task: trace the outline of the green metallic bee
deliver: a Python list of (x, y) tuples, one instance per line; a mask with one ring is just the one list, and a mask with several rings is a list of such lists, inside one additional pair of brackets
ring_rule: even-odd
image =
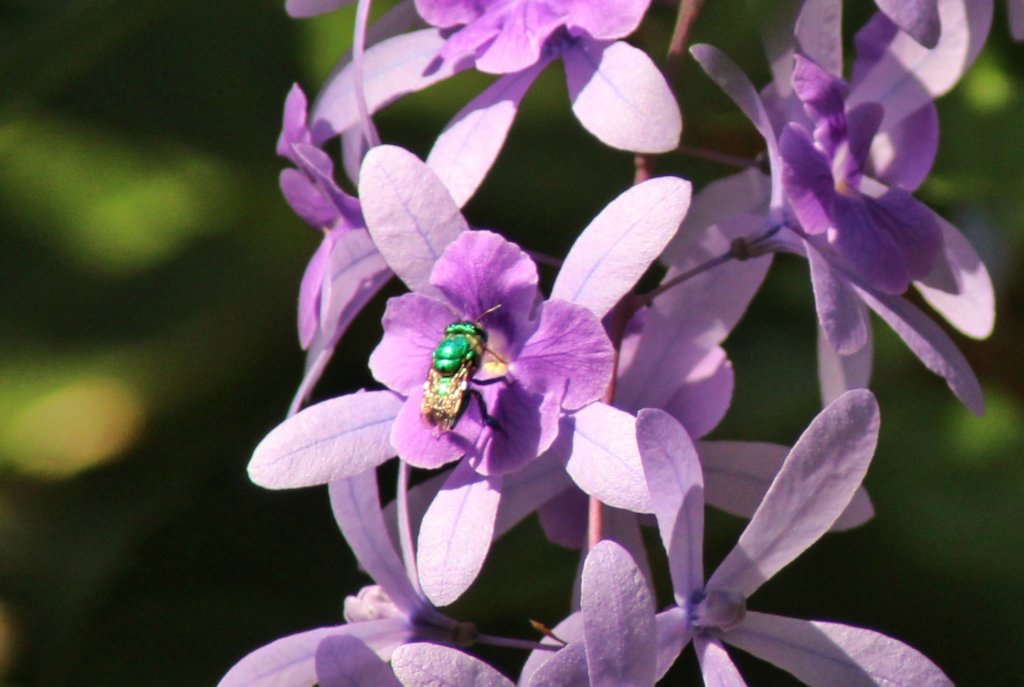
[(482, 385), (507, 380), (503, 377), (484, 380), (473, 380), (473, 376), (479, 368), (484, 353), (489, 352), (496, 357), (487, 347), (488, 333), (479, 323), (482, 318), (501, 306), (496, 306), (486, 311), (475, 321), (460, 321), (452, 323), (445, 328), (443, 337), (433, 352), (431, 365), (425, 382), (421, 412), (426, 421), (442, 433), (452, 430), (465, 411), (470, 397), (476, 398), (484, 422), (494, 429), (501, 430), (500, 426), (487, 412), (483, 398), (479, 391), (469, 387), (470, 380)]

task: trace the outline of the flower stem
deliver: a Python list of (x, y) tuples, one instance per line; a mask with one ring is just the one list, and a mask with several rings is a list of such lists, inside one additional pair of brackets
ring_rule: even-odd
[(422, 596), (416, 564), (408, 505), (408, 487), (410, 468), (408, 464), (403, 461), (399, 461), (397, 490), (396, 497), (396, 511), (400, 546), (407, 575), (413, 587), (418, 594)]
[(558, 651), (562, 647), (556, 644), (544, 644), (536, 641), (502, 637), (492, 635), (480, 634), (477, 638), (477, 643), (530, 650)]
[(694, 146), (681, 145), (675, 150), (682, 154), (708, 160), (729, 166), (743, 168), (760, 167), (758, 160), (737, 156), (707, 148)]
[(364, 137), (370, 147), (380, 146), (381, 140), (370, 115), (365, 95), (363, 76), (363, 61), (365, 50), (365, 42), (372, 0), (359, 0), (357, 7), (353, 47), (353, 80), (356, 104)]

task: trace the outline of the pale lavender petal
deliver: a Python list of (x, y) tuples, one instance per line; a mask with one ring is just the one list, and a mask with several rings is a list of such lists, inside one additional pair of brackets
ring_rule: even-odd
[(842, 77), (843, 65), (843, 50), (841, 30), (842, 12), (842, 0), (808, 0), (801, 9), (795, 27), (796, 40), (800, 53), (808, 57), (832, 75)]
[(889, 186), (898, 186), (912, 192), (921, 185), (930, 173), (938, 150), (939, 131), (938, 114), (934, 102), (930, 101), (917, 111), (875, 136), (871, 143), (870, 155), (865, 170), (868, 174)]
[(432, 353), (443, 337), (445, 328), (461, 317), (439, 300), (415, 293), (402, 295), (388, 300), (383, 319), (383, 337), (370, 356), (369, 365), (375, 379), (388, 387), (407, 395), (422, 388), (432, 363)]
[[(736, 216), (748, 216), (757, 217), (763, 228), (771, 191), (770, 178), (755, 167), (712, 182), (695, 194), (680, 230), (667, 246), (661, 259), (663, 264), (692, 267), (727, 251), (732, 240), (744, 234), (732, 235), (734, 229), (722, 223)], [(748, 233), (761, 228), (752, 224), (738, 229)]]
[(805, 247), (810, 269), (816, 309), (820, 326), (829, 345), (840, 355), (851, 355), (864, 347), (868, 340), (869, 324), (866, 310), (851, 284), (840, 274), (835, 271), (824, 256), (812, 245), (805, 241)]
[(316, 651), (315, 662), (317, 679), (319, 687), (402, 687), (389, 666), (363, 642), (351, 636), (341, 635), (328, 637), (322, 641)]
[[(569, 644), (552, 655), (535, 669), (530, 672), (526, 681), (521, 679), (519, 684), (531, 687), (587, 687), (590, 683), (586, 647), (583, 641), (578, 640)], [(556, 629), (557, 636), (564, 637)], [(525, 669), (522, 676), (527, 677)], [(538, 654), (551, 652), (534, 652)]]
[(846, 393), (822, 411), (805, 431), (793, 448), (737, 544), (708, 581), (707, 588), (733, 591), (749, 597), (765, 581), (790, 562), (829, 530), (848, 505), (863, 479), (877, 443), (879, 424), (878, 404), (868, 390), (855, 390)]
[(452, 305), (453, 309), (469, 320), (475, 320), (496, 306), (501, 306), (487, 314), (481, 325), (492, 335), (498, 330), (507, 338), (506, 342), (489, 341), (489, 346), (507, 358), (518, 354), (518, 346), (522, 344), (536, 325), (530, 321), (534, 314), (534, 308), (541, 299), (536, 265), (524, 251), (498, 234), (488, 231), (473, 231), (462, 234), (447, 247), (430, 274), (430, 284)]
[(632, 33), (638, 26), (649, 6), (651, 0), (572, 0), (570, 12), (570, 28), (583, 28), (592, 38), (604, 40), (622, 38)]
[(430, 272), (447, 245), (469, 227), (447, 190), (431, 169), (411, 153), (395, 146), (384, 145), (373, 148), (365, 157), (360, 175), (359, 194), (369, 232), (388, 265), (411, 290), (429, 294), (437, 293), (430, 281)]
[(656, 677), (659, 681), (672, 666), (692, 637), (685, 611), (677, 606), (673, 606), (656, 615), (657, 641), (657, 664)]
[[(574, 682), (549, 683), (570, 686), (587, 684), (587, 674), (586, 657), (584, 649), (582, 616), (577, 610), (552, 628), (552, 633), (568, 644), (563, 651), (570, 650), (574, 657), (565, 664), (566, 672), (555, 671), (551, 674), (572, 675), (572, 666), (577, 666), (578, 670), (575, 674), (583, 676), (580, 681)], [(549, 662), (558, 654), (547, 650), (533, 650), (529, 655), (520, 674), (519, 685), (523, 686), (527, 685), (545, 687), (549, 684), (542, 677), (534, 678), (539, 668)], [(562, 646), (550, 637), (544, 637), (539, 643), (551, 646)]]
[(950, 389), (974, 414), (981, 416), (984, 412), (984, 402), (980, 385), (968, 362), (943, 330), (917, 308), (904, 298), (857, 289), (861, 296), (870, 308), (876, 312), (900, 337), (928, 369), (944, 378)]
[(359, 475), (333, 482), (329, 486), (329, 494), (333, 515), (341, 531), (357, 559), (359, 566), (381, 587), (398, 609), (408, 616), (428, 612), (429, 608), (408, 578), (405, 568), (388, 533), (379, 501), (376, 475), (373, 469)]
[(713, 637), (708, 638), (699, 635), (694, 638), (694, 644), (705, 687), (746, 687), (746, 683), (724, 648), (718, 640)]
[(870, 332), (870, 319), (866, 323), (869, 329), (864, 346), (850, 355), (842, 355), (836, 352), (819, 326), (818, 330), (817, 347), (818, 374), (822, 397), (822, 406), (827, 405), (847, 391), (852, 389), (869, 387), (873, 355), (873, 344)]
[(916, 41), (926, 48), (933, 48), (937, 45), (940, 35), (945, 28), (941, 26), (936, 0), (875, 0), (880, 10)]
[(715, 81), (743, 112), (762, 136), (766, 143), (772, 181), (770, 206), (773, 211), (780, 211), (782, 207), (781, 161), (778, 144), (771, 121), (756, 89), (739, 67), (724, 53), (712, 46), (702, 44), (691, 47), (691, 53), (711, 79)]
[(681, 116), (678, 105), (664, 77), (646, 53), (623, 42), (609, 44), (581, 38), (576, 45), (562, 53), (573, 112), (584, 127), (602, 142), (612, 147), (635, 152), (650, 153), (667, 152), (677, 147), (681, 131)]
[(440, 645), (427, 643), (413, 643), (397, 648), (393, 655), (391, 664), (398, 679), (404, 687), (513, 687), (513, 683), (489, 665), (458, 650)]
[(886, 109), (880, 130), (886, 130), (919, 110), (923, 105), (950, 90), (974, 60), (985, 41), (992, 21), (993, 5), (992, 0), (939, 0), (938, 5), (942, 32), (936, 47), (930, 50), (922, 46), (907, 34), (895, 32), (884, 53), (869, 69), (860, 72), (860, 78), (852, 88), (847, 103), (848, 108), (867, 102), (878, 102)]
[(691, 437), (698, 438), (712, 431), (724, 417), (730, 406), (734, 384), (734, 374), (732, 364), (725, 356), (724, 350), (716, 347), (706, 355), (697, 367), (693, 368), (675, 393), (661, 405), (661, 408), (677, 419), (684, 427)]
[(468, 23), (479, 17), (482, 11), (478, 3), (465, 0), (414, 0), (417, 11), (424, 20), (432, 25), (440, 27), (449, 27)]
[(403, 401), (390, 391), (358, 392), (326, 401), (307, 408), (277, 426), (258, 445), (248, 466), (249, 477), (255, 484), (272, 489), (295, 488), (323, 484), (360, 473), (383, 462), (396, 453), (387, 440)]
[(1007, 0), (1007, 9), (1009, 17), (1009, 21), (1013, 38), (1018, 41), (1024, 41), (1024, 0)]
[(237, 662), (219, 682), (217, 687), (274, 687), (282, 684), (291, 687), (313, 687), (317, 681), (314, 660), (317, 647), (323, 639), (339, 632), (341, 628), (334, 626), (314, 629), (280, 638), (253, 651)]
[(401, 459), (412, 466), (428, 469), (435, 469), (458, 459), (471, 450), (480, 434), (482, 427), (475, 404), (470, 404), (452, 431), (442, 432), (428, 424), (421, 411), (423, 396), (422, 385), (410, 394), (395, 417), (388, 439)]
[[(531, 2), (527, 3), (506, 3), (501, 13), (502, 28), (492, 39), (478, 47), (475, 68), (482, 72), (494, 74), (508, 74), (526, 70), (540, 63), (549, 38), (566, 22), (563, 14), (546, 3)], [(464, 32), (472, 30), (471, 24)]]
[(827, 158), (814, 144), (809, 133), (799, 124), (790, 124), (785, 127), (780, 140), (781, 155), (785, 161), (782, 178), (784, 188), (791, 207), (804, 232), (811, 235), (822, 234), (834, 224), (830, 212), (831, 200), (838, 195), (835, 190), (831, 167)]
[(498, 538), (529, 515), (554, 498), (561, 492), (575, 488), (564, 469), (564, 457), (570, 449), (571, 427), (566, 431), (561, 431), (551, 448), (543, 455), (529, 463), (521, 469), (504, 476), (502, 484), (502, 496), (495, 524), (494, 539)]
[(632, 512), (615, 508), (603, 508), (602, 523), (602, 531), (605, 539), (615, 542), (628, 552), (648, 583), (653, 585), (653, 578), (640, 525), (640, 516)]
[(985, 266), (971, 245), (958, 229), (942, 218), (937, 219), (943, 235), (943, 251), (930, 273), (914, 284), (926, 301), (963, 334), (978, 339), (986, 338), (992, 333), (995, 317), (995, 299), (991, 279)]
[(574, 429), (572, 453), (567, 460), (566, 469), (576, 484), (584, 491), (611, 506), (635, 512), (653, 512), (636, 441), (634, 416), (601, 402), (597, 402), (583, 408), (574, 415)]
[(577, 239), (564, 260), (552, 290), (552, 297), (587, 307), (599, 317), (603, 317), (636, 283), (676, 233), (690, 205), (691, 187), (690, 182), (674, 177), (663, 177), (648, 180), (627, 190), (606, 206)]
[(502, 148), (521, 101), (540, 71), (547, 65), (543, 62), (526, 70), (503, 76), (474, 99), (455, 116), (436, 140), (426, 160), (428, 165), (448, 189), (457, 205), (461, 208), (471, 198), (488, 173)]
[(601, 397), (610, 383), (614, 365), (614, 350), (599, 320), (587, 308), (556, 300), (543, 302), (540, 313), (539, 324), (510, 368), (513, 378), (532, 389), (539, 389), (559, 400), (565, 409), (574, 410)]
[[(705, 497), (708, 504), (739, 517), (749, 519), (760, 505), (771, 483), (778, 473), (790, 449), (781, 445), (758, 442), (704, 441), (697, 445), (705, 481)], [(866, 490), (861, 486), (856, 491), (850, 503), (832, 526), (831, 531), (840, 531), (860, 526), (875, 516), (872, 504)]]
[(791, 673), (806, 684), (815, 687), (833, 687), (837, 685), (856, 687), (871, 687), (881, 685), (888, 687), (953, 687), (952, 681), (929, 659), (902, 642), (873, 631), (836, 623), (802, 620), (767, 614), (748, 612), (743, 622), (723, 635), (724, 640)]
[(338, 216), (336, 208), (309, 179), (306, 175), (294, 168), (288, 168), (281, 171), (279, 178), (279, 186), (283, 196), (296, 215), (313, 228), (321, 230), (332, 226)]
[(654, 687), (656, 667), (655, 622), (654, 600), (643, 575), (627, 552), (613, 541), (601, 541), (587, 555), (582, 577), (581, 602), (588, 667), (592, 686), (597, 687)]
[(680, 424), (665, 412), (653, 409), (644, 409), (637, 415), (636, 434), (653, 509), (657, 518), (659, 531), (668, 556), (675, 597), (681, 604), (690, 599), (693, 593), (703, 588), (704, 578), (703, 562), (704, 492), (700, 462), (692, 442)]
[(490, 548), (500, 497), (501, 477), (485, 477), (475, 472), (466, 463), (459, 463), (425, 514), (418, 535), (417, 558), (420, 580), (424, 592), (435, 606), (445, 606), (457, 600), (475, 580)]
[(286, 11), (288, 15), (294, 18), (305, 18), (312, 17), (327, 13), (351, 4), (356, 0), (286, 0)]
[(324, 276), (327, 270), (327, 261), (334, 241), (325, 236), (311, 258), (301, 279), (298, 312), (298, 329), (301, 347), (305, 350), (309, 348), (319, 328), (320, 320), (320, 305)]
[[(434, 69), (430, 69), (445, 41), (437, 29), (431, 28), (400, 35), (382, 41), (366, 50), (362, 65), (365, 98), (370, 115), (403, 95), (421, 90), (456, 73), (461, 67), (445, 63)], [(354, 95), (353, 65), (345, 58), (330, 75), (313, 105), (310, 123), (315, 142), (320, 143), (356, 125), (360, 118)]]

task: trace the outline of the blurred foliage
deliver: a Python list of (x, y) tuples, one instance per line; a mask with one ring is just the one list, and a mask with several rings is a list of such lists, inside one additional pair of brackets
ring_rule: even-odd
[[(364, 584), (330, 517), (323, 489), (271, 494), (248, 484), (244, 469), (253, 446), (283, 415), (303, 364), (294, 332), (296, 285), (317, 237), (288, 212), (277, 191), (274, 149), (284, 94), (296, 79), (312, 94), (350, 41), (351, 10), (310, 21), (291, 22), (275, 0), (159, 3), (148, 0), (9, 0), (0, 6), (0, 443), (0, 676), (8, 685), (211, 685), (242, 654), (286, 632), (339, 621), (342, 598)], [(1024, 173), (1024, 46), (1010, 43), (999, 14), (989, 44), (961, 86), (940, 102), (942, 142), (936, 168), (920, 196), (962, 227), (985, 257), (999, 285), (998, 332), (986, 343), (956, 338), (983, 380), (989, 411), (984, 419), (972, 418), (884, 327), (877, 326), (876, 386), (884, 418), (880, 448), (868, 480), (878, 517), (859, 531), (826, 538), (757, 595), (756, 609), (851, 622), (901, 637), (934, 659), (961, 685), (1019, 685), (1024, 595), (1020, 524), (1024, 518), (1024, 367), (1024, 270)], [(473, 224), (496, 227), (535, 250), (562, 255), (588, 220), (632, 180), (632, 157), (598, 145), (572, 120), (559, 71), (550, 69), (528, 96), (493, 175), (465, 210)], [(738, 377), (734, 408), (716, 436), (792, 442), (817, 409), (813, 315), (805, 264), (783, 256), (729, 345)], [(566, 611), (577, 555), (547, 544), (532, 521), (497, 546), (479, 584), (452, 611), (490, 631), (529, 636), (528, 617), (555, 624)], [(754, 130), (692, 63), (685, 66), (680, 85), (688, 144), (754, 158), (761, 147)], [(433, 135), (488, 80), (465, 74), (395, 105), (378, 118), (383, 137), (425, 155)], [(693, 40), (719, 44), (761, 84), (768, 78), (756, 29), (735, 3), (707, 3)], [(379, 335), (380, 298), (359, 319), (321, 386), (320, 398), (371, 383), (364, 363)], [(683, 174), (700, 185), (731, 170), (703, 161), (667, 155), (658, 172)], [(658, 3), (635, 42), (661, 55), (671, 27), (672, 10)], [(716, 513), (709, 517), (709, 564), (727, 551), (743, 523)], [(772, 667), (740, 657), (751, 684), (793, 684)], [(871, 3), (848, 3), (848, 26), (860, 25)], [(518, 654), (484, 651), (490, 657), (514, 666)], [(692, 659), (678, 673), (697, 685)]]

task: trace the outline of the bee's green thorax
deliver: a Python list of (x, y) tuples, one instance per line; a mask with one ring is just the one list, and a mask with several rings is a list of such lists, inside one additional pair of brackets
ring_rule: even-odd
[(435, 370), (445, 376), (454, 375), (463, 365), (475, 366), (482, 353), (487, 336), (485, 331), (473, 322), (457, 322), (446, 327), (444, 337), (433, 352), (432, 365)]

